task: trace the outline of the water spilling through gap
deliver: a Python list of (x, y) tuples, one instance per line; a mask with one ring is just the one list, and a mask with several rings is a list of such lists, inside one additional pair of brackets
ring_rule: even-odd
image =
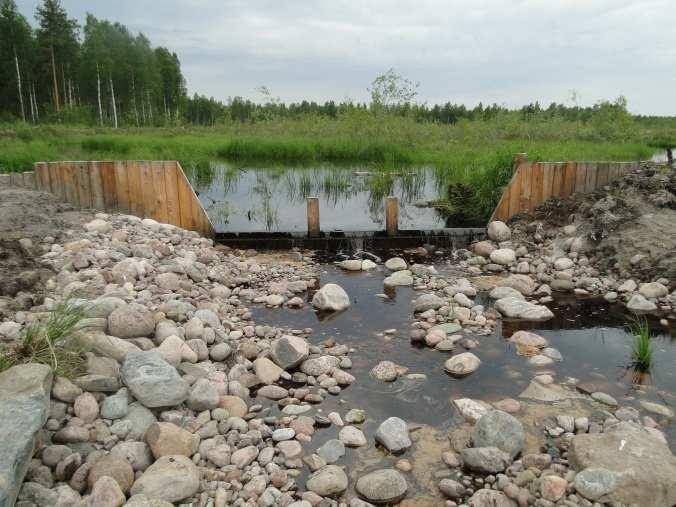
[(385, 171), (371, 168), (355, 167), (277, 168), (239, 167), (218, 162), (207, 168), (188, 170), (188, 176), (217, 232), (303, 232), (307, 231), (306, 197), (319, 197), (322, 230), (375, 231), (385, 228), (384, 201), (387, 196), (393, 195), (399, 198), (399, 229), (436, 230), (447, 226), (442, 215), (427, 204), (439, 197), (439, 180), (433, 168), (405, 168)]

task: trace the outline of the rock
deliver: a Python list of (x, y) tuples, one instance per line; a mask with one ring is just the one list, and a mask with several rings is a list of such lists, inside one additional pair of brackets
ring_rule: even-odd
[(543, 348), (548, 346), (548, 341), (543, 337), (534, 333), (526, 331), (517, 331), (507, 340), (510, 342), (519, 345), (528, 347)]
[(21, 335), (21, 331), (22, 325), (16, 322), (9, 321), (5, 322), (0, 322), (0, 338), (4, 341), (11, 342), (19, 339)]
[(467, 352), (455, 355), (444, 362), (444, 370), (455, 377), (463, 377), (468, 375), (477, 370), (481, 363), (480, 359), (477, 356), (470, 352)]
[(548, 501), (555, 502), (562, 498), (566, 493), (566, 489), (568, 482), (563, 478), (553, 475), (548, 475), (540, 478), (540, 491), (543, 498)]
[(576, 474), (574, 482), (577, 493), (586, 498), (592, 501), (598, 500), (611, 492), (615, 489), (620, 474), (608, 470), (603, 468), (595, 468), (591, 467), (583, 470)]
[(128, 398), (127, 389), (120, 389), (115, 395), (109, 396), (104, 399), (101, 405), (101, 417), (105, 419), (115, 420), (126, 416), (128, 412)]
[(330, 439), (317, 449), (316, 453), (328, 463), (334, 463), (340, 459), (341, 457), (345, 455), (345, 447), (342, 441), (335, 439)]
[(670, 408), (666, 406), (657, 403), (644, 400), (640, 400), (639, 403), (642, 409), (647, 411), (670, 419), (674, 418), (674, 411)]
[(513, 264), (516, 260), (516, 256), (514, 250), (507, 248), (501, 248), (495, 250), (490, 253), (490, 260), (495, 263), (500, 265), (507, 266)]
[(403, 475), (398, 471), (391, 469), (382, 469), (367, 474), (359, 478), (355, 488), (358, 493), (368, 501), (377, 504), (389, 504), (396, 503), (404, 497), (408, 489), (408, 485)]
[(323, 497), (328, 497), (337, 496), (343, 493), (347, 489), (348, 481), (346, 474), (340, 467), (333, 465), (326, 465), (311, 475), (306, 482), (306, 488), (316, 494)]
[(345, 426), (340, 430), (339, 434), (339, 438), (345, 446), (350, 447), (360, 447), (366, 445), (367, 443), (366, 437), (364, 436), (363, 432), (354, 426)]
[(466, 489), (462, 484), (451, 479), (442, 479), (439, 484), (439, 490), (447, 497), (453, 499), (461, 499), (465, 493)]
[(340, 311), (344, 310), (350, 306), (350, 301), (349, 297), (342, 287), (336, 284), (330, 283), (320, 288), (313, 297), (312, 304), (315, 308), (325, 311)]
[(528, 362), (532, 366), (541, 367), (548, 366), (554, 363), (553, 359), (543, 354), (539, 354), (534, 356), (529, 357)]
[(617, 400), (613, 397), (605, 393), (596, 391), (598, 392), (592, 392), (591, 396), (594, 400), (609, 406), (615, 407), (618, 406)]
[(215, 345), (211, 347), (209, 351), (210, 357), (213, 361), (221, 362), (226, 360), (232, 353), (232, 347), (227, 343), (223, 342)]
[(513, 274), (499, 282), (499, 287), (508, 287), (514, 289), (525, 296), (530, 296), (537, 290), (537, 284), (530, 276), (522, 274)]
[(231, 464), (238, 468), (243, 469), (254, 461), (258, 455), (259, 452), (257, 447), (252, 445), (236, 450), (231, 456)]
[(128, 492), (131, 487), (134, 480), (134, 472), (131, 466), (124, 458), (111, 454), (102, 457), (93, 464), (89, 472), (87, 480), (90, 488), (93, 488), (96, 483), (101, 477), (108, 476), (115, 480), (124, 493)]
[(334, 369), (338, 367), (340, 360), (336, 357), (328, 355), (308, 359), (303, 362), (300, 369), (303, 373), (317, 377), (318, 376), (331, 373)]
[(488, 403), (467, 398), (462, 398), (453, 400), (453, 404), (464, 418), (471, 423), (475, 423), (492, 408)]
[(491, 252), (497, 248), (492, 241), (484, 240), (485, 241), (480, 241), (472, 245), (472, 250), (475, 255), (485, 258), (489, 258)]
[(191, 387), (189, 396), (186, 405), (192, 410), (200, 412), (206, 410), (211, 410), (217, 407), (219, 403), (219, 392), (215, 385), (207, 379), (198, 379)]
[(306, 340), (300, 337), (291, 335), (285, 335), (271, 343), (270, 351), (270, 355), (273, 361), (281, 368), (288, 371), (295, 368), (308, 358), (309, 354), (309, 346)]
[(515, 318), (534, 321), (541, 321), (548, 320), (554, 317), (553, 313), (546, 307), (541, 305), (536, 305), (527, 301), (513, 297), (507, 297), (495, 301), (495, 307), (503, 316), (510, 318)]
[(119, 362), (123, 362), (126, 355), (130, 352), (138, 352), (142, 351), (139, 347), (129, 341), (112, 336), (109, 336), (99, 332), (87, 334), (82, 340), (87, 347), (94, 353), (98, 355), (114, 359)]
[(85, 392), (76, 398), (73, 409), (76, 416), (83, 420), (86, 423), (91, 423), (95, 421), (99, 414), (99, 407), (95, 397), (91, 393)]
[(83, 225), (86, 231), (92, 233), (107, 233), (112, 231), (112, 225), (110, 222), (100, 219), (95, 219)]
[(655, 299), (664, 297), (668, 295), (668, 288), (664, 285), (655, 281), (650, 283), (644, 283), (640, 285), (639, 290), (640, 295), (641, 295), (648, 299)]
[(571, 280), (563, 279), (554, 279), (550, 285), (552, 290), (559, 292), (568, 292), (572, 291), (576, 288), (574, 284)]
[(151, 465), (135, 482), (130, 491), (132, 495), (143, 494), (149, 498), (157, 498), (169, 502), (175, 503), (192, 496), (199, 490), (200, 476), (197, 468), (190, 459), (184, 456), (164, 456)]
[(164, 360), (159, 353), (152, 351), (144, 352), (131, 352), (127, 354), (121, 369), (122, 380), (134, 396), (144, 405), (151, 408), (176, 406), (188, 398), (188, 384), (181, 378), (176, 369)]
[(81, 388), (69, 380), (63, 377), (57, 376), (54, 379), (52, 387), (52, 396), (61, 401), (68, 403), (73, 403), (83, 392)]
[(248, 407), (245, 401), (241, 398), (237, 396), (231, 395), (227, 395), (225, 396), (221, 396), (219, 402), (219, 407), (226, 409), (232, 417), (244, 417), (248, 412)]
[[(676, 459), (665, 442), (657, 438), (641, 426), (630, 422), (621, 422), (601, 433), (577, 434), (572, 438), (568, 455), (571, 467), (579, 472), (589, 468), (602, 469), (616, 473), (616, 482), (612, 489), (595, 500), (603, 502), (612, 502), (652, 507), (676, 504)], [(594, 476), (605, 479), (585, 480), (590, 483), (602, 483), (608, 485), (612, 482), (609, 475), (596, 472)]]
[(462, 459), (465, 467), (471, 470), (487, 474), (492, 474), (504, 471), (511, 462), (510, 455), (495, 447), (474, 447), (461, 450)]
[(569, 269), (571, 269), (574, 265), (574, 261), (571, 259), (567, 257), (559, 257), (554, 263), (554, 269), (558, 271), (563, 271)]
[(380, 424), (375, 434), (376, 441), (380, 443), (392, 453), (400, 453), (411, 447), (412, 443), (409, 437), (408, 427), (405, 421), (396, 417), (390, 417)]
[(2, 437), (0, 441), (0, 505), (14, 505), (35, 449), (37, 435), (48, 417), (50, 405), (50, 395), (52, 384), (52, 373), (50, 367), (39, 364), (26, 364), (12, 367), (0, 373), (0, 428), (2, 428)]
[(517, 503), (508, 497), (502, 492), (489, 489), (481, 489), (472, 495), (468, 502), (468, 507), (517, 507)]
[(397, 379), (399, 372), (396, 364), (390, 361), (382, 361), (371, 369), (370, 375), (379, 380), (387, 382), (392, 382)]
[(339, 264), (342, 269), (349, 271), (362, 271), (362, 261), (358, 259), (350, 259), (340, 262)]
[(388, 270), (393, 271), (399, 271), (407, 269), (407, 264), (403, 258), (397, 257), (388, 259), (385, 263), (385, 266)]
[(374, 262), (368, 259), (364, 259), (361, 264), (361, 269), (364, 271), (368, 271), (377, 268), (377, 264)]
[(514, 297), (520, 299), (524, 299), (524, 296), (517, 290), (511, 287), (503, 286), (493, 288), (489, 294), (490, 298), (495, 300), (504, 298), (509, 297)]
[(127, 437), (129, 438), (142, 439), (150, 425), (157, 421), (152, 412), (138, 402), (136, 402), (129, 405), (127, 416), (120, 420), (131, 423), (132, 428)]
[(268, 385), (272, 384), (278, 380), (284, 370), (278, 366), (269, 359), (264, 357), (254, 360), (254, 370), (256, 375), (264, 384)]
[(120, 338), (125, 338), (146, 337), (153, 335), (155, 328), (155, 323), (151, 312), (147, 310), (144, 306), (136, 304), (131, 304), (124, 307), (116, 308), (108, 317), (108, 332), (113, 336)]
[(472, 441), (476, 447), (495, 447), (505, 452), (513, 459), (521, 452), (525, 440), (525, 436), (522, 424), (516, 418), (505, 412), (498, 410), (491, 410), (478, 420), (472, 434)]
[(407, 270), (401, 270), (392, 273), (389, 277), (386, 277), (383, 281), (384, 286), (386, 287), (409, 286), (413, 285), (413, 277), (411, 271)]
[(420, 295), (415, 301), (414, 304), (414, 312), (424, 312), (431, 309), (435, 310), (441, 308), (445, 303), (445, 301), (437, 295), (430, 293)]
[(200, 440), (199, 436), (169, 422), (156, 422), (149, 427), (146, 433), (146, 440), (155, 458), (171, 455), (180, 455), (190, 457), (197, 452)]
[(119, 507), (125, 504), (126, 496), (118, 484), (113, 478), (104, 475), (99, 478), (94, 485), (86, 503), (87, 507)]
[(493, 221), (488, 224), (487, 229), (487, 234), (490, 239), (498, 243), (509, 241), (511, 237), (511, 230), (504, 222), (500, 221)]
[(119, 457), (127, 461), (132, 467), (133, 471), (142, 471), (148, 468), (154, 461), (152, 453), (149, 446), (145, 442), (131, 441), (126, 441), (117, 443), (111, 450), (111, 454)]
[(626, 304), (627, 308), (632, 311), (637, 312), (651, 312), (657, 310), (656, 304), (646, 299), (643, 295), (639, 294), (633, 294), (632, 296)]

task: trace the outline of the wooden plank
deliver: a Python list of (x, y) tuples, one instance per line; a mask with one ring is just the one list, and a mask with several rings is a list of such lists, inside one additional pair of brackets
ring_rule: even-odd
[(502, 193), (501, 197), (489, 221), (493, 221), (497, 220), (504, 221), (508, 220), (509, 204), (510, 185), (508, 184), (504, 189)]
[(48, 175), (45, 164), (40, 162), (34, 164), (34, 168), (36, 176), (36, 188), (42, 191), (46, 190), (48, 185)]
[(561, 198), (565, 190), (564, 189), (565, 163), (557, 163), (552, 164), (553, 168), (552, 192), (552, 196)]
[(62, 166), (64, 182), (64, 188), (66, 201), (79, 208), (80, 205), (79, 200), (79, 196), (77, 188), (76, 177), (74, 173), (73, 162), (63, 162)]
[[(199, 200), (193, 190), (182, 169), (177, 162), (177, 167), (181, 188), (182, 195), (181, 204), (181, 212), (183, 217), (183, 209), (187, 202), (190, 202), (190, 212), (192, 216), (189, 220), (196, 225), (190, 230), (196, 230), (206, 237), (213, 237), (213, 227)], [(182, 200), (184, 195), (187, 201)]]
[(55, 197), (59, 198), (58, 187), (58, 164), (54, 162), (48, 162), (48, 169), (50, 184), (50, 191)]
[(577, 162), (576, 167), (575, 182), (574, 193), (582, 193), (585, 191), (586, 181), (587, 164), (583, 162)]
[(520, 203), (521, 197), (521, 174), (520, 168), (517, 168), (514, 174), (510, 183), (510, 196), (509, 205), (508, 218), (514, 215), (519, 212)]
[(608, 182), (609, 180), (609, 183), (619, 178), (621, 169), (621, 163), (613, 163), (610, 168)]
[(565, 164), (564, 175), (563, 192), (562, 197), (567, 198), (573, 193), (575, 185), (576, 167), (575, 162), (568, 162)]
[(519, 208), (520, 212), (529, 211), (531, 204), (532, 178), (533, 171), (532, 170), (532, 164), (527, 162), (520, 165), (521, 176), (520, 179), (520, 199)]
[(529, 210), (532, 211), (542, 203), (544, 170), (542, 162), (533, 163), (532, 167), (531, 180), (532, 180), (531, 187), (531, 196)]
[(21, 176), (20, 173), (16, 172), (11, 172), (9, 178), (11, 187), (12, 186), (17, 187), (21, 186), (21, 185), (23, 181)]
[(138, 161), (142, 191), (142, 200), (144, 209), (144, 213), (143, 217), (152, 217), (155, 206), (155, 197), (153, 187), (153, 178), (151, 165), (149, 161)]
[(130, 213), (135, 216), (142, 217), (145, 215), (145, 210), (143, 196), (143, 191), (140, 164), (138, 161), (129, 161), (127, 164), (127, 176), (128, 184)]
[(24, 181), (24, 186), (29, 189), (35, 189), (37, 188), (36, 179), (36, 173), (32, 171), (28, 171), (28, 172), (23, 173)]
[(319, 199), (316, 197), (307, 197), (307, 217), (308, 237), (318, 237), (320, 234), (320, 220)]
[(127, 168), (128, 162), (116, 161), (114, 164), (114, 169), (117, 198), (117, 210), (121, 213), (130, 214), (129, 190), (128, 181), (128, 170)]
[(80, 162), (74, 162), (73, 165), (79, 204), (80, 208), (85, 209), (92, 208), (92, 197), (90, 181), (90, 171), (86, 162), (78, 161)]
[(183, 173), (177, 170), (177, 178), (179, 194), (180, 210), (180, 226), (185, 229), (190, 230), (194, 230), (196, 226), (195, 222), (193, 221), (192, 206), (192, 190)]
[[(394, 196), (388, 196), (386, 200), (386, 230), (388, 236), (395, 236), (398, 232), (398, 219), (399, 211), (398, 198)], [(319, 221), (318, 208), (317, 209), (317, 221)], [(310, 219), (309, 214), (308, 216), (308, 222)], [(308, 212), (310, 211), (308, 207)]]
[(553, 163), (545, 162), (543, 165), (543, 173), (542, 196), (542, 201), (543, 203), (549, 199), (552, 195), (552, 191), (554, 178), (554, 170)]
[(101, 176), (103, 187), (103, 197), (105, 209), (108, 212), (113, 212), (117, 211), (117, 190), (116, 186), (115, 163), (112, 161), (104, 161), (100, 163)]
[(178, 181), (176, 161), (163, 161), (164, 175), (164, 180), (166, 195), (167, 217), (167, 223), (170, 223), (179, 227), (181, 226), (180, 217), (180, 203)]
[(608, 184), (609, 178), (609, 174), (610, 166), (614, 164), (604, 162), (600, 162), (597, 167), (597, 188), (601, 188)]
[(151, 161), (152, 184), (154, 195), (154, 203), (153, 207), (152, 218), (162, 223), (168, 223), (167, 217), (166, 190), (163, 162), (159, 161)]
[(10, 186), (11, 182), (11, 177), (9, 173), (5, 173), (7, 174), (0, 174), (0, 189), (4, 189)]
[(585, 193), (589, 193), (596, 189), (597, 175), (597, 163), (587, 163), (587, 170), (585, 188)]
[(92, 208), (100, 211), (105, 210), (104, 189), (102, 176), (100, 162), (92, 161), (88, 163), (90, 173), (90, 188), (92, 197), (91, 202)]

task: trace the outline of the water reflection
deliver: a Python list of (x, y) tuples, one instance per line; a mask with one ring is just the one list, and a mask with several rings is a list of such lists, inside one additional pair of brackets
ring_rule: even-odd
[(301, 232), (306, 229), (306, 198), (312, 196), (319, 197), (322, 230), (378, 230), (384, 228), (384, 200), (389, 195), (398, 196), (400, 203), (400, 229), (436, 229), (444, 227), (444, 219), (433, 209), (425, 205), (439, 196), (440, 178), (432, 168), (407, 168), (398, 170), (377, 168), (324, 166), (313, 168), (247, 168), (218, 163), (189, 167), (186, 173), (217, 230), (225, 232), (243, 232), (282, 231)]

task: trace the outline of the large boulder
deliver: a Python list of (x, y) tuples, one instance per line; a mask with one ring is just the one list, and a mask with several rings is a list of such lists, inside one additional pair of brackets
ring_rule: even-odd
[(399, 453), (404, 451), (412, 445), (409, 435), (407, 423), (403, 420), (397, 417), (390, 417), (380, 424), (375, 434), (376, 441), (380, 443), (392, 453)]
[(282, 337), (272, 342), (270, 350), (270, 355), (272, 359), (278, 366), (284, 370), (289, 370), (295, 368), (308, 358), (309, 354), (309, 346), (306, 340), (300, 337), (291, 335), (283, 335)]
[(454, 377), (463, 377), (468, 375), (477, 370), (481, 363), (480, 359), (477, 356), (470, 352), (465, 352), (453, 356), (444, 362), (444, 370)]
[(507, 248), (500, 248), (502, 249), (497, 249), (491, 252), (489, 257), (491, 261), (497, 264), (508, 266), (516, 261), (516, 255), (514, 250)]
[(359, 478), (356, 484), (356, 491), (369, 502), (376, 504), (389, 504), (396, 503), (404, 497), (408, 489), (408, 485), (403, 475), (399, 472), (393, 469), (382, 469), (367, 474)]
[(336, 284), (330, 283), (320, 288), (313, 297), (312, 304), (316, 309), (327, 311), (342, 311), (350, 306), (350, 301), (349, 297), (343, 288)]
[[(671, 506), (676, 504), (676, 459), (665, 442), (635, 423), (621, 422), (604, 433), (588, 434), (578, 434), (572, 439), (568, 455), (572, 469), (585, 474), (577, 483), (584, 484), (582, 493), (598, 497), (589, 499), (605, 503), (633, 504), (645, 507)], [(608, 474), (602, 471), (591, 472), (587, 469), (602, 469), (612, 473)]]
[(544, 321), (553, 318), (554, 314), (545, 305), (537, 305), (515, 297), (510, 296), (505, 298), (500, 299), (495, 302), (495, 307), (504, 317), (521, 319), (533, 321)]
[(176, 503), (195, 494), (199, 490), (200, 476), (198, 469), (190, 459), (184, 456), (177, 455), (163, 456), (149, 467), (145, 471), (134, 483), (130, 491), (131, 495), (142, 494), (149, 498), (157, 498), (169, 502)]
[(465, 467), (471, 470), (486, 474), (493, 474), (502, 472), (511, 464), (510, 455), (495, 447), (473, 447), (462, 449), (461, 454), (463, 462)]
[(145, 406), (150, 408), (176, 406), (186, 400), (189, 393), (189, 386), (181, 377), (175, 368), (165, 361), (159, 353), (154, 351), (147, 351), (143, 352), (131, 352), (127, 354), (121, 369), (121, 376), (124, 383), (135, 397)]
[(394, 271), (390, 276), (386, 277), (383, 281), (384, 286), (387, 287), (408, 286), (413, 285), (413, 277), (411, 271), (404, 269), (405, 270)]
[(385, 263), (385, 267), (391, 271), (397, 271), (406, 270), (407, 264), (405, 260), (399, 257), (389, 258)]
[[(498, 285), (501, 287), (509, 287), (519, 292), (523, 295), (528, 296), (533, 294), (537, 288), (537, 283), (530, 276), (523, 274), (512, 274), (500, 281)], [(493, 299), (499, 299), (498, 297)]]
[(490, 239), (498, 243), (510, 240), (511, 236), (511, 230), (504, 222), (500, 221), (493, 221), (488, 224), (487, 229), (487, 234)]
[(155, 458), (170, 455), (180, 455), (190, 457), (197, 452), (200, 440), (199, 436), (169, 422), (156, 422), (149, 427), (146, 433), (146, 440)]
[(657, 310), (657, 305), (640, 294), (633, 294), (629, 300), (626, 305), (628, 309), (634, 312), (651, 312)]
[(143, 306), (138, 304), (131, 304), (124, 307), (119, 307), (112, 311), (108, 317), (108, 332), (113, 336), (120, 338), (124, 338), (147, 337), (153, 335), (155, 328), (155, 322), (152, 313)]
[(12, 367), (0, 374), (0, 426), (2, 433), (0, 440), (0, 505), (14, 505), (22, 483), (31, 461), (38, 433), (48, 417), (50, 404), (50, 394), (52, 382), (52, 372), (48, 366), (37, 364), (27, 364)]
[(522, 424), (518, 420), (508, 413), (498, 410), (491, 410), (481, 417), (478, 421), (472, 433), (472, 441), (476, 447), (495, 447), (505, 452), (513, 459), (520, 453), (523, 447), (525, 439), (525, 435)]
[(414, 312), (423, 312), (431, 309), (435, 310), (440, 308), (440, 307), (444, 306), (445, 302), (442, 298), (434, 294), (430, 293), (420, 295), (415, 301), (414, 304)]
[(326, 465), (318, 470), (309, 477), (306, 484), (306, 488), (316, 494), (323, 497), (327, 497), (340, 495), (347, 489), (348, 479), (345, 473), (340, 467), (333, 465)]

